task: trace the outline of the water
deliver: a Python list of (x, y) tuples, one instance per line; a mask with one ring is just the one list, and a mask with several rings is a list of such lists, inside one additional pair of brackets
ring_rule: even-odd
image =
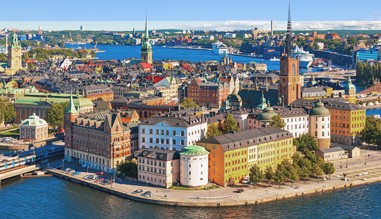
[[(186, 60), (191, 62), (210, 61), (214, 60), (219, 62), (222, 57), (214, 53), (210, 50), (199, 50), (178, 48), (158, 47), (153, 47), (153, 60)], [(141, 46), (127, 46), (105, 45), (97, 45), (98, 50), (106, 51), (95, 54), (97, 55), (95, 56), (101, 60), (119, 60), (131, 58), (140, 59), (140, 54)], [(280, 66), (280, 61), (270, 61), (266, 59), (257, 58), (241, 56), (233, 55), (228, 55), (232, 57), (233, 62), (244, 63), (248, 63), (254, 61), (258, 63), (267, 63), (267, 70), (279, 70)], [(67, 44), (66, 45), (67, 48), (78, 48), (78, 46), (85, 47), (85, 45)], [(93, 48), (93, 45), (87, 44), (86, 47), (88, 49)], [(307, 69), (301, 69), (301, 72), (305, 72)]]
[(256, 206), (249, 206), (222, 208), (188, 208), (159, 206), (131, 201), (101, 192), (53, 177), (37, 178), (16, 180), (3, 184), (0, 190), (0, 200), (1, 218), (140, 218), (214, 218), (327, 218), (379, 218), (381, 211), (380, 205), (381, 199), (381, 183), (371, 185), (356, 187), (346, 190), (341, 190), (334, 192), (329, 192), (319, 195), (263, 204)]
[(381, 115), (381, 108), (375, 108), (371, 109), (367, 109), (366, 114), (368, 115), (366, 116), (375, 115)]

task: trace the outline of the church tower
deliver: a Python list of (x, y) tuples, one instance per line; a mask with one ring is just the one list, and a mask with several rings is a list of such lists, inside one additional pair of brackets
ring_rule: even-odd
[(356, 88), (354, 84), (352, 82), (350, 76), (348, 79), (348, 85), (346, 89), (345, 88), (346, 96), (346, 100), (350, 103), (356, 104), (357, 103), (356, 92)]
[(145, 27), (145, 35), (143, 39), (142, 38), (141, 56), (141, 62), (146, 63), (152, 64), (152, 47), (149, 41), (148, 27), (148, 23), (147, 18), (146, 16)]
[(68, 108), (65, 110), (64, 119), (65, 140), (65, 160), (70, 162), (73, 155), (73, 122), (74, 124), (76, 118), (79, 116), (79, 112), (75, 109), (72, 93), (70, 95), (70, 100)]
[(9, 48), (8, 49), (8, 68), (7, 74), (14, 75), (17, 71), (21, 69), (22, 62), (21, 47), (18, 41), (17, 35), (14, 33), (13, 32), (11, 44)]
[(284, 105), (288, 105), (297, 99), (301, 98), (301, 81), (299, 73), (299, 62), (298, 58), (292, 57), (292, 39), (291, 18), (290, 7), (289, 5), (288, 18), (287, 31), (284, 49), (283, 53), (281, 54), (280, 63), (280, 80), (278, 92), (280, 98), (281, 98)]

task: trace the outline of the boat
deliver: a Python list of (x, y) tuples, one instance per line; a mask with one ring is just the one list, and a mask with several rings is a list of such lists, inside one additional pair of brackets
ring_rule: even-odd
[(302, 68), (306, 68), (310, 67), (313, 62), (313, 59), (314, 55), (309, 53), (308, 51), (304, 51), (302, 47), (298, 48), (300, 47), (296, 46), (293, 52), (293, 57), (299, 59), (299, 67)]
[(226, 45), (219, 41), (220, 42), (213, 43), (212, 45), (212, 49), (213, 53), (220, 55), (224, 55), (228, 54), (228, 47)]
[(280, 59), (275, 57), (274, 57), (269, 60), (271, 61), (280, 61)]
[(322, 64), (320, 64), (316, 66), (316, 69), (319, 71), (330, 71), (331, 69), (331, 67), (326, 66)]

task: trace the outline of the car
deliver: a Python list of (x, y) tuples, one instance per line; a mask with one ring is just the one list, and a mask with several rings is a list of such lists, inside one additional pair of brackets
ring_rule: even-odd
[(134, 191), (133, 190), (132, 194), (142, 193), (144, 191), (142, 189), (138, 189)]
[(81, 172), (80, 171), (76, 171), (74, 174), (75, 176), (76, 174), (76, 176), (81, 174)]
[(141, 196), (146, 197), (151, 197), (151, 192), (149, 191), (147, 191), (142, 194), (141, 195)]
[(67, 173), (71, 171), (71, 168), (66, 168), (65, 171)]
[(240, 193), (244, 192), (244, 189), (238, 189), (234, 192), (239, 193)]
[(100, 178), (96, 175), (94, 175), (92, 179), (93, 180), (98, 180)]
[(74, 175), (76, 172), (76, 170), (71, 170), (69, 173), (72, 175)]
[(97, 175), (103, 176), (104, 174), (104, 172), (102, 171), (96, 172)]
[(250, 179), (246, 179), (246, 178), (242, 180), (242, 184), (250, 184), (251, 180), (250, 182)]

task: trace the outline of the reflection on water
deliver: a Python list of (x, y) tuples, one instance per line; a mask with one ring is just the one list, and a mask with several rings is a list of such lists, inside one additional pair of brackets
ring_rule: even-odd
[(2, 218), (120, 218), (233, 218), (346, 218), (377, 218), (381, 213), (380, 202), (381, 184), (376, 184), (321, 194), (314, 196), (310, 196), (263, 204), (256, 206), (249, 206), (222, 208), (189, 208), (160, 206), (130, 201), (53, 177), (37, 178), (16, 180), (3, 184), (0, 190), (0, 209), (8, 209), (2, 212)]

